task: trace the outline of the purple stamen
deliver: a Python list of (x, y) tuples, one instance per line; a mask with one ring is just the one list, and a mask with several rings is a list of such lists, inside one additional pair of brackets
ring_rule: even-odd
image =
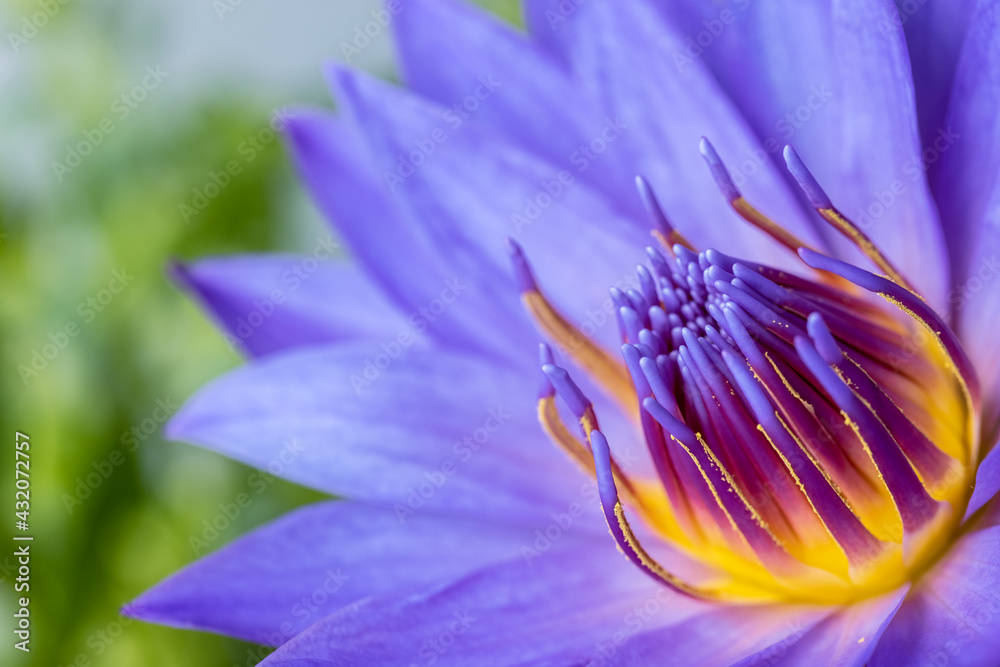
[(717, 185), (725, 198), (730, 203), (741, 197), (741, 194), (733, 182), (731, 176), (717, 153), (711, 143), (707, 138), (702, 137), (699, 143), (699, 148), (700, 152), (708, 166)]
[(513, 266), (516, 283), (520, 292), (534, 292), (538, 291), (538, 287), (523, 251), (520, 245), (515, 241), (509, 237), (505, 239), (506, 247)]
[(563, 399), (573, 415), (581, 420), (593, 408), (590, 402), (572, 379), (564, 368), (551, 364), (542, 365), (542, 371), (552, 384), (559, 396)]
[(815, 178), (802, 161), (794, 149), (790, 145), (786, 145), (783, 151), (783, 155), (788, 169), (803, 191), (812, 206), (817, 209), (828, 209), (833, 208), (832, 203)]
[(916, 531), (933, 517), (939, 504), (931, 498), (897, 444), (883, 424), (869, 411), (821, 357), (810, 340), (800, 336), (795, 339), (796, 350), (825, 390), (836, 402), (847, 418), (851, 420), (859, 435), (867, 445), (869, 453), (875, 463), (899, 510), (906, 531)]

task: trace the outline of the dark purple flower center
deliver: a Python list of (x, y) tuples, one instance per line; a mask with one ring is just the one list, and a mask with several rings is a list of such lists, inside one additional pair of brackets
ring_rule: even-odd
[[(649, 477), (624, 473), (613, 457), (592, 405), (544, 345), (541, 362), (548, 384), (539, 401), (539, 416), (550, 437), (596, 477), (609, 527), (625, 554), (653, 578), (689, 594), (706, 598), (848, 601), (895, 587), (913, 576), (940, 552), (963, 515), (977, 454), (979, 410), (975, 375), (954, 334), (862, 233), (834, 208), (794, 153), (788, 159), (792, 170), (823, 217), (854, 241), (888, 277), (882, 277), (811, 250), (743, 200), (709, 144), (702, 150), (727, 199), (745, 218), (797, 253), (814, 275), (807, 278), (711, 250), (696, 252), (671, 225), (643, 181), (639, 188), (657, 224), (664, 249), (648, 249), (649, 265), (638, 269), (635, 288), (612, 292), (622, 339), (623, 364), (593, 344), (567, 345), (581, 336), (543, 297), (518, 246), (510, 244), (525, 303), (545, 332), (634, 416), (652, 463)], [(641, 516), (646, 527), (709, 568), (702, 581), (683, 581), (649, 557), (626, 519), (624, 506)], [(553, 401), (558, 393), (581, 424), (582, 442), (563, 424)]]

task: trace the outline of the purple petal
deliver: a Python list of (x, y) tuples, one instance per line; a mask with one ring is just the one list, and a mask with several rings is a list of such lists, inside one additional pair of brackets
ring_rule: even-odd
[[(444, 254), (443, 260), (459, 275), (477, 276), (496, 290), (496, 301), (508, 303), (525, 322), (513, 285), (509, 260), (503, 241), (508, 235), (516, 238), (530, 257), (539, 257), (534, 267), (543, 290), (576, 322), (607, 300), (607, 289), (620, 281), (640, 257), (649, 241), (648, 228), (642, 229), (615, 213), (612, 202), (568, 171), (542, 160), (492, 133), (469, 125), (452, 130), (442, 118), (442, 109), (399, 88), (356, 73), (336, 71), (332, 74), (339, 101), (354, 114), (365, 118), (364, 131), (377, 154), (373, 161), (386, 173), (399, 173), (399, 155), (427, 154), (413, 172), (393, 184), (395, 200), (421, 220), (427, 235)], [(610, 346), (616, 337), (612, 326), (599, 332)], [(565, 252), (568, 243), (573, 243), (573, 252)]]
[[(586, 182), (605, 191), (621, 210), (634, 214), (635, 222), (645, 224), (640, 202), (634, 195), (631, 168), (609, 155), (599, 160), (583, 161), (579, 150), (602, 132), (606, 121), (597, 107), (585, 100), (568, 71), (551, 53), (506, 24), (468, 2), (452, 0), (411, 0), (395, 22), (400, 65), (405, 83), (416, 92), (438, 103), (446, 131), (458, 131), (465, 123), (492, 129)], [(450, 36), (446, 41), (439, 38), (443, 31)]]
[(690, 665), (730, 665), (771, 647), (793, 644), (831, 612), (831, 608), (799, 605), (780, 605), (765, 607), (752, 607), (719, 605), (706, 612), (661, 629), (640, 627), (641, 632), (635, 633), (610, 646), (604, 645), (600, 654), (605, 660), (604, 664), (624, 667), (634, 665), (662, 665), (672, 667), (686, 667)]
[[(460, 271), (444, 257), (441, 244), (429, 235), (424, 225), (389, 196), (383, 173), (375, 167), (361, 133), (356, 126), (325, 113), (301, 112), (290, 119), (287, 128), (292, 149), (304, 180), (321, 210), (332, 220), (366, 271), (402, 311), (420, 317), (433, 336), (464, 349), (512, 354), (518, 343), (530, 350), (533, 341), (526, 338), (530, 329), (522, 326), (519, 337), (516, 318), (522, 313), (513, 297), (499, 303), (495, 294), (498, 284), (484, 283), (479, 272), (466, 266)], [(445, 317), (424, 318), (420, 313), (446, 297), (450, 299)], [(457, 293), (452, 285), (464, 285)]]
[(535, 520), (575, 499), (585, 478), (544, 436), (535, 419), (536, 377), (515, 373), (476, 357), (408, 347), (391, 340), (302, 350), (257, 360), (224, 376), (197, 392), (167, 426), (168, 437), (196, 443), (290, 480), (331, 493), (417, 511), (431, 509), (469, 515)]
[(965, 516), (966, 521), (976, 512), (995, 497), (1000, 488), (1000, 444), (993, 447), (981, 462), (976, 472), (975, 486)]
[[(220, 633), (271, 646), (281, 645), (320, 619), (362, 598), (420, 590), (454, 581), (477, 569), (496, 562), (548, 558), (551, 547), (587, 549), (606, 536), (580, 527), (582, 513), (567, 511), (534, 529), (424, 513), (399, 517), (390, 509), (336, 501), (317, 504), (284, 516), (174, 574), (125, 607), (126, 615), (159, 624)], [(541, 531), (554, 529), (555, 543)]]
[(790, 264), (789, 254), (743, 221), (724, 202), (698, 151), (699, 138), (708, 136), (730, 168), (748, 200), (803, 239), (815, 242), (818, 238), (812, 222), (799, 205), (774, 157), (781, 145), (763, 146), (714, 80), (702, 61), (678, 59), (684, 48), (684, 36), (666, 25), (647, 3), (639, 1), (616, 5), (594, 2), (580, 4), (564, 29), (572, 31), (571, 58), (579, 84), (623, 129), (620, 137), (608, 147), (608, 152), (624, 154), (634, 170), (650, 182), (666, 212), (682, 233), (700, 247), (728, 248), (772, 262)]
[(941, 136), (941, 150), (933, 154), (939, 159), (934, 185), (943, 220), (948, 221), (948, 239), (951, 251), (954, 283), (951, 296), (959, 332), (976, 363), (987, 398), (997, 399), (997, 382), (1000, 377), (1000, 343), (994, 329), (1000, 314), (1000, 263), (997, 258), (1000, 250), (1000, 96), (1000, 45), (996, 38), (1000, 25), (1000, 6), (993, 2), (981, 2), (971, 22), (966, 43), (957, 68), (945, 132)]
[[(911, 70), (902, 34), (884, 35), (877, 27), (878, 21), (894, 14), (896, 9), (890, 0), (840, 0), (834, 3), (834, 47), (840, 78), (835, 92), (842, 107), (838, 148), (835, 156), (841, 175), (850, 177), (831, 184), (828, 190), (837, 206), (854, 219), (926, 296), (932, 304), (942, 308), (949, 280), (947, 253), (936, 210), (919, 167), (920, 151)], [(834, 155), (824, 155), (816, 160), (831, 159)], [(869, 216), (858, 215), (863, 208)]]
[(679, 621), (705, 607), (661, 588), (625, 566), (609, 540), (587, 550), (561, 549), (527, 566), (522, 559), (484, 569), (456, 583), (413, 595), (399, 594), (366, 601), (327, 617), (276, 651), (261, 664), (269, 667), (401, 664), (463, 665), (467, 667), (505, 665), (582, 665), (595, 656), (599, 646), (636, 632), (636, 628), (659, 626)]
[(299, 256), (245, 256), (204, 260), (188, 265), (175, 264), (172, 271), (179, 284), (196, 297), (213, 316), (229, 342), (256, 357), (298, 347), (365, 338), (388, 339), (407, 327), (406, 321), (357, 266), (336, 257), (336, 244), (327, 237), (319, 239), (314, 254)]
[[(724, 7), (695, 0), (663, 3), (663, 9), (679, 27), (686, 42), (674, 47), (682, 62), (706, 63), (765, 146), (792, 144), (839, 208), (856, 221), (939, 309), (947, 302), (948, 272), (939, 220), (923, 172), (910, 64), (901, 31), (885, 29), (899, 18), (891, 0), (838, 0), (832, 3), (774, 2), (738, 2)], [(845, 257), (857, 257), (837, 233), (826, 234)], [(924, 44), (930, 54), (938, 53)]]
[(997, 664), (997, 657), (1000, 653), (1000, 527), (995, 526), (964, 535), (951, 549), (944, 559), (922, 578), (890, 624), (869, 663), (870, 667), (902, 667), (945, 664), (949, 667), (990, 667)]
[(863, 667), (870, 658), (885, 630), (902, 604), (908, 590), (908, 586), (892, 592), (847, 606), (801, 634), (797, 633), (741, 660), (734, 667), (752, 667), (756, 665), (795, 667), (802, 665), (825, 665), (831, 667)]
[(932, 146), (939, 128), (943, 127), (954, 80), (955, 69), (966, 34), (970, 17), (975, 6), (975, 0), (924, 0), (920, 2), (909, 0), (895, 0), (900, 17), (898, 22), (889, 17), (878, 25), (883, 32), (903, 29), (905, 35), (912, 67), (916, 100), (922, 143), (925, 147)]
[(551, 52), (553, 56), (561, 62), (566, 62), (568, 48), (565, 47), (569, 41), (572, 30), (572, 20), (580, 3), (568, 2), (561, 0), (522, 0), (522, 4), (525, 22), (534, 40)]

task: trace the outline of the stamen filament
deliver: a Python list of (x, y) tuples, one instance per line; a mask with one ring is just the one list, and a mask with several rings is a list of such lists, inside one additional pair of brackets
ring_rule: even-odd
[(783, 153), (787, 167), (821, 217), (850, 240), (859, 249), (895, 283), (916, 294), (915, 290), (894, 265), (856, 224), (844, 215), (834, 206), (825, 192), (791, 146), (786, 146)]
[(725, 165), (708, 139), (702, 136), (699, 144), (700, 152), (708, 165), (714, 179), (727, 202), (742, 218), (794, 253), (800, 247), (810, 247), (809, 245), (762, 213), (747, 201), (734, 183)]
[(539, 289), (520, 246), (509, 238), (507, 243), (521, 292), (522, 302), (541, 330), (557, 344), (577, 363), (592, 376), (601, 378), (611, 397), (616, 400), (627, 414), (638, 415), (628, 374), (608, 353), (566, 320), (544, 296)]

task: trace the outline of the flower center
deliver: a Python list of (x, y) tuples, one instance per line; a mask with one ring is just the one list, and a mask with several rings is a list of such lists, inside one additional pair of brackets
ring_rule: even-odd
[[(627, 557), (656, 580), (692, 596), (733, 601), (786, 600), (846, 602), (894, 588), (917, 575), (941, 552), (963, 516), (977, 457), (979, 410), (975, 375), (955, 336), (859, 229), (836, 210), (794, 153), (785, 151), (791, 169), (822, 216), (856, 243), (889, 278), (882, 277), (816, 252), (758, 212), (741, 197), (709, 143), (701, 148), (724, 194), (739, 214), (797, 253), (815, 276), (809, 279), (711, 250), (696, 252), (669, 223), (646, 184), (640, 180), (640, 191), (656, 222), (662, 250), (648, 248), (649, 266), (638, 268), (636, 289), (611, 290), (621, 332), (624, 365), (591, 343), (567, 345), (585, 339), (541, 295), (519, 247), (510, 245), (525, 304), (543, 330), (636, 418), (656, 473), (648, 479), (626, 474), (615, 461), (592, 406), (544, 345), (541, 360), (548, 384), (539, 401), (539, 418), (550, 437), (596, 478), (609, 528)], [(626, 509), (640, 517), (650, 539), (664, 539), (703, 566), (695, 578), (681, 579), (650, 557), (626, 518)], [(581, 423), (582, 441), (561, 421), (554, 399), (558, 393)]]

